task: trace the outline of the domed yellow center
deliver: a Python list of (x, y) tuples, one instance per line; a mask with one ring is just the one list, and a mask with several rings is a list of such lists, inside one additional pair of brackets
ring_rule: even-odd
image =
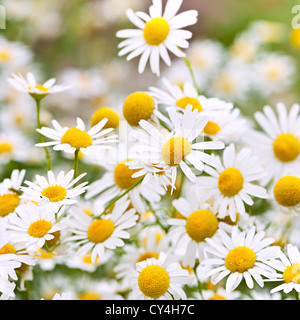
[(34, 222), (29, 226), (28, 230), (28, 234), (33, 237), (36, 238), (41, 238), (45, 236), (49, 231), (52, 227), (52, 223), (43, 219), (41, 219), (39, 220)]
[(119, 188), (124, 189), (128, 189), (136, 183), (142, 178), (140, 177), (136, 178), (132, 178), (132, 175), (138, 171), (139, 170), (130, 169), (125, 163), (129, 161), (130, 160), (126, 160), (121, 162), (115, 167), (114, 172), (114, 178), (115, 182)]
[(135, 92), (128, 96), (125, 101), (123, 107), (123, 114), (125, 119), (128, 123), (129, 125), (134, 126), (138, 126), (140, 121), (142, 120), (146, 120), (150, 119), (151, 115), (152, 115), (155, 108), (155, 102), (153, 98), (149, 95), (143, 92)]
[(37, 85), (33, 87), (28, 87), (29, 92), (30, 91), (34, 89), (36, 89), (42, 92), (43, 92), (43, 94), (47, 93), (49, 89), (50, 88), (47, 88), (42, 85)]
[(1, 51), (0, 54), (0, 61), (2, 62), (6, 62), (10, 61), (11, 57), (11, 54), (7, 51)]
[(0, 142), (0, 155), (2, 154), (9, 153), (13, 151), (13, 146), (10, 144), (6, 142)]
[(204, 129), (204, 133), (208, 135), (215, 135), (221, 130), (220, 126), (216, 123), (211, 121), (208, 121), (208, 122)]
[(221, 173), (219, 177), (218, 184), (219, 189), (222, 194), (227, 197), (232, 197), (236, 195), (242, 190), (244, 182), (244, 179), (241, 173), (238, 169), (234, 168), (228, 168)]
[(101, 107), (92, 114), (90, 122), (92, 127), (96, 125), (102, 120), (106, 118), (108, 119), (107, 123), (105, 124), (104, 128), (114, 128), (114, 129), (118, 128), (120, 120), (118, 113), (116, 112), (112, 109), (108, 107)]
[(198, 110), (198, 112), (204, 111), (198, 99), (189, 97), (184, 97), (180, 99), (176, 102), (176, 104), (177, 106), (183, 109), (184, 109), (188, 106), (186, 105), (190, 105), (192, 106), (192, 110)]
[(5, 254), (16, 254), (16, 249), (10, 244), (9, 243), (5, 244), (1, 249), (0, 247), (0, 255)]
[(64, 200), (67, 194), (67, 193), (66, 189), (60, 186), (50, 186), (42, 190), (42, 192), (41, 195), (47, 198), (51, 202), (58, 202)]
[(78, 299), (81, 300), (101, 300), (101, 298), (99, 294), (91, 292), (84, 292), (86, 293), (81, 293), (83, 294), (79, 295)]
[(87, 234), (90, 241), (94, 243), (101, 243), (108, 239), (113, 233), (115, 228), (113, 222), (109, 220), (105, 219), (100, 219), (92, 222), (88, 229)]
[(140, 289), (144, 295), (152, 299), (156, 299), (164, 295), (167, 291), (169, 287), (170, 283), (170, 278), (168, 272), (162, 267), (158, 265), (152, 265), (143, 269), (140, 273), (138, 280), (138, 284)]
[(300, 264), (293, 264), (289, 266), (288, 266), (283, 273), (283, 278), (286, 284), (287, 283), (293, 283), (300, 284)]
[(218, 228), (218, 221), (217, 217), (210, 211), (208, 210), (198, 210), (194, 212), (187, 218), (186, 225), (186, 230), (191, 239), (197, 242), (199, 242), (203, 241), (207, 238), (211, 238), (216, 232)]
[(159, 255), (157, 252), (152, 252), (148, 251), (150, 252), (146, 252), (140, 255), (140, 256), (136, 262), (136, 263), (147, 260), (148, 259), (149, 259), (153, 258), (158, 259)]
[(255, 252), (251, 249), (250, 248), (241, 246), (242, 247), (237, 247), (231, 250), (227, 255), (225, 259), (225, 267), (233, 273), (237, 272), (242, 273), (243, 273), (254, 267), (256, 260), (256, 256)]
[(1, 196), (0, 197), (0, 217), (4, 217), (13, 212), (19, 204), (20, 203), (20, 199), (18, 195), (16, 194), (5, 194)]
[(90, 135), (85, 131), (83, 131), (77, 128), (72, 128), (67, 130), (63, 136), (62, 135), (61, 142), (63, 144), (68, 144), (72, 147), (78, 150), (82, 148), (86, 148), (92, 145), (92, 139)]
[(273, 190), (275, 199), (280, 205), (287, 207), (292, 207), (298, 205), (300, 202), (300, 178), (290, 175), (281, 178), (277, 181), (275, 185)]
[(292, 29), (290, 36), (290, 40), (293, 45), (299, 49), (300, 49), (300, 28), (296, 29)]
[(165, 18), (159, 17), (146, 22), (143, 33), (144, 33), (144, 38), (146, 42), (150, 45), (154, 46), (158, 46), (166, 40), (168, 36), (170, 31), (170, 27), (168, 23)]
[(289, 134), (285, 134), (279, 135), (276, 139), (273, 144), (273, 148), (274, 154), (278, 160), (282, 161), (283, 162), (289, 162), (293, 161), (299, 156), (300, 152), (300, 144), (298, 138), (297, 139), (294, 135), (287, 133)]
[(223, 296), (219, 295), (220, 294), (216, 294), (214, 295), (207, 300), (229, 300)]
[(162, 158), (164, 162), (168, 165), (173, 166), (178, 166), (182, 160), (191, 153), (192, 149), (191, 144), (185, 139), (181, 137), (174, 137), (167, 141), (164, 145), (162, 149)]

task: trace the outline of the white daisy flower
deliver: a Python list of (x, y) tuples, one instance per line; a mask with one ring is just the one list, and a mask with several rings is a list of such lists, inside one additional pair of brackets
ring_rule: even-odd
[(182, 264), (185, 267), (189, 267), (193, 268), (196, 262), (196, 259), (202, 260), (204, 256), (203, 251), (207, 245), (206, 238), (214, 238), (221, 225), (218, 220), (216, 215), (212, 212), (210, 207), (205, 205), (200, 206), (195, 203), (182, 198), (178, 199), (173, 201), (172, 204), (177, 211), (182, 216), (179, 218), (173, 218), (168, 220), (168, 224), (172, 226), (167, 236), (172, 241), (174, 250), (178, 251), (183, 255)]
[(135, 269), (127, 276), (129, 277), (132, 290), (128, 297), (129, 300), (173, 300), (171, 299), (180, 300), (178, 299), (186, 300), (186, 295), (182, 288), (183, 285), (189, 283), (191, 279), (187, 270), (182, 269), (179, 263), (167, 263), (167, 254), (161, 253), (157, 259), (153, 258), (137, 263)]
[(126, 12), (127, 16), (138, 29), (126, 29), (117, 32), (116, 36), (120, 38), (127, 38), (119, 44), (120, 51), (118, 56), (122, 56), (129, 53), (127, 60), (130, 60), (142, 54), (138, 69), (139, 73), (143, 73), (149, 59), (151, 68), (153, 74), (160, 75), (160, 56), (169, 67), (172, 63), (168, 53), (168, 50), (178, 57), (185, 57), (185, 54), (178, 48), (188, 48), (189, 44), (187, 40), (192, 37), (192, 32), (181, 29), (194, 24), (197, 22), (198, 11), (194, 10), (186, 11), (176, 15), (180, 8), (183, 0), (168, 0), (163, 14), (162, 0), (153, 0), (153, 4), (149, 7), (149, 15), (143, 12), (133, 12), (130, 8)]
[(253, 278), (262, 288), (264, 285), (263, 277), (272, 272), (272, 268), (265, 264), (264, 261), (272, 259), (274, 256), (273, 247), (269, 246), (274, 242), (274, 238), (265, 238), (265, 233), (262, 231), (257, 232), (254, 227), (247, 231), (240, 231), (237, 227), (233, 227), (231, 236), (222, 230), (218, 231), (221, 240), (206, 239), (210, 246), (205, 249), (206, 250), (207, 258), (202, 261), (201, 265), (209, 266), (210, 268), (206, 275), (207, 277), (211, 277), (211, 281), (214, 285), (223, 279), (228, 276), (226, 283), (226, 291), (230, 292), (235, 290), (239, 285), (244, 278), (249, 289), (253, 289), (254, 285)]
[(22, 242), (28, 250), (36, 250), (44, 246), (46, 242), (54, 238), (54, 233), (65, 228), (65, 223), (63, 218), (64, 210), (62, 210), (58, 213), (56, 213), (51, 210), (36, 205), (36, 204), (30, 202), (18, 207), (14, 213), (10, 215), (7, 225), (7, 231), (16, 243)]
[(104, 149), (109, 148), (108, 144), (112, 144), (117, 142), (116, 135), (107, 135), (115, 129), (111, 128), (102, 130), (108, 120), (107, 118), (104, 119), (90, 129), (91, 130), (86, 131), (86, 127), (81, 118), (77, 118), (77, 126), (71, 128), (63, 127), (55, 120), (51, 121), (54, 129), (44, 127), (40, 129), (36, 129), (39, 133), (53, 140), (53, 141), (41, 143), (35, 145), (39, 147), (44, 147), (53, 146), (53, 150), (58, 151), (63, 151), (67, 153), (74, 153), (79, 150), (84, 154), (94, 151), (101, 151)]
[(208, 121), (207, 117), (201, 117), (197, 110), (192, 111), (192, 106), (188, 104), (183, 114), (178, 112), (173, 108), (169, 109), (169, 114), (174, 130), (165, 136), (161, 131), (145, 121), (140, 121), (140, 126), (145, 132), (138, 130), (132, 133), (137, 142), (131, 149), (129, 153), (130, 157), (141, 160), (145, 163), (161, 168), (166, 171), (171, 171), (172, 175), (172, 189), (175, 185), (178, 167), (180, 167), (189, 180), (196, 183), (196, 176), (186, 162), (191, 163), (197, 171), (202, 171), (204, 167), (204, 163), (212, 163), (213, 159), (210, 155), (206, 154), (204, 150), (216, 150), (224, 148), (224, 143), (220, 141), (204, 142), (203, 141), (194, 143), (195, 139), (199, 138)]
[(214, 290), (204, 290), (202, 291), (202, 295), (198, 292), (193, 293), (193, 298), (196, 300), (204, 300), (213, 301), (240, 300), (241, 298), (241, 293), (239, 292), (228, 292), (223, 288), (221, 287)]
[(10, 178), (6, 178), (0, 185), (0, 217), (6, 217), (16, 209), (21, 203), (20, 195), (21, 193), (20, 189), (26, 172), (26, 170), (22, 170), (20, 171), (15, 169), (12, 173)]
[(257, 112), (253, 115), (263, 132), (251, 130), (244, 138), (244, 140), (252, 149), (255, 154), (259, 157), (261, 162), (268, 174), (266, 181), (267, 182), (273, 178), (277, 179), (286, 174), (299, 174), (300, 171), (298, 163), (300, 158), (300, 131), (299, 127), (300, 121), (300, 108), (298, 104), (294, 104), (288, 113), (286, 106), (282, 103), (276, 104), (277, 115), (270, 106), (266, 106), (263, 108), (263, 112)]
[(68, 223), (72, 235), (68, 237), (63, 241), (68, 243), (71, 250), (76, 250), (76, 254), (80, 255), (91, 252), (91, 261), (94, 263), (97, 257), (103, 259), (106, 250), (124, 246), (124, 241), (121, 239), (127, 239), (131, 236), (126, 230), (136, 225), (136, 221), (139, 219), (135, 209), (131, 209), (127, 210), (130, 202), (124, 198), (116, 202), (111, 214), (104, 215), (97, 219), (90, 216), (85, 213), (78, 208), (74, 207), (71, 210), (72, 215)]
[(214, 168), (206, 166), (204, 170), (209, 176), (203, 177), (205, 176), (198, 177), (197, 183), (199, 190), (203, 191), (199, 198), (200, 202), (205, 201), (211, 197), (214, 197), (213, 210), (214, 212), (218, 212), (217, 216), (221, 219), (229, 215), (232, 221), (236, 221), (236, 217), (237, 213), (241, 215), (245, 214), (245, 203), (250, 206), (251, 206), (255, 203), (251, 197), (257, 197), (263, 199), (269, 198), (266, 189), (259, 185), (255, 184), (255, 181), (259, 180), (265, 176), (265, 171), (258, 163), (257, 157), (253, 156), (250, 149), (244, 148), (236, 153), (234, 144), (230, 144), (223, 152), (222, 161), (219, 157), (215, 157), (216, 162), (215, 163)]
[(106, 166), (107, 171), (104, 173), (103, 177), (89, 185), (85, 197), (88, 200), (98, 195), (97, 202), (98, 200), (98, 210), (97, 214), (99, 215), (107, 204), (115, 198), (121, 195), (129, 189), (136, 185), (133, 189), (128, 192), (128, 196), (134, 208), (141, 214), (143, 214), (147, 211), (145, 201), (149, 201), (151, 203), (156, 203), (160, 201), (162, 196), (166, 195), (166, 191), (160, 183), (161, 180), (156, 180), (153, 178), (146, 183), (139, 183), (143, 177), (138, 174), (138, 177), (132, 177), (141, 170), (137, 169), (130, 169), (127, 163), (133, 159), (128, 159), (119, 162), (116, 166)]
[(69, 85), (55, 85), (57, 79), (52, 78), (42, 84), (38, 84), (34, 75), (30, 72), (28, 72), (25, 79), (21, 74), (15, 75), (17, 74), (12, 74), (12, 78), (8, 79), (9, 84), (13, 87), (18, 91), (30, 94), (34, 98), (40, 99), (50, 94), (59, 93), (65, 91), (69, 89)]
[(288, 243), (286, 255), (278, 246), (273, 248), (275, 255), (274, 259), (265, 262), (278, 272), (276, 271), (269, 275), (269, 279), (265, 281), (278, 282), (284, 282), (274, 288), (269, 292), (272, 294), (278, 292), (282, 290), (285, 294), (289, 293), (293, 290), (299, 293), (300, 291), (300, 281), (299, 277), (300, 271), (300, 256), (299, 249), (295, 246)]
[(61, 206), (67, 205), (71, 205), (77, 202), (77, 197), (83, 193), (84, 193), (87, 188), (86, 186), (89, 182), (84, 182), (74, 187), (77, 182), (87, 174), (85, 173), (81, 174), (81, 175), (74, 179), (74, 170), (70, 170), (66, 175), (64, 171), (60, 171), (56, 178), (53, 171), (48, 171), (48, 181), (45, 177), (38, 175), (35, 176), (36, 182), (27, 181), (23, 182), (29, 187), (21, 187), (22, 194), (21, 198), (39, 203), (39, 205), (45, 205), (50, 207), (57, 212)]

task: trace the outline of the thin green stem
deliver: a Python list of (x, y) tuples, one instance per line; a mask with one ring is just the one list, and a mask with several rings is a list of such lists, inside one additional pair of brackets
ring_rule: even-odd
[(144, 177), (142, 178), (134, 184), (123, 193), (119, 196), (114, 199), (110, 202), (108, 204), (104, 209), (103, 214), (102, 212), (100, 216), (99, 214), (99, 218), (106, 213), (109, 208), (115, 204), (115, 203), (126, 195), (137, 186), (142, 183), (142, 182), (144, 178)]
[(192, 66), (190, 61), (187, 57), (183, 57), (183, 59), (185, 62), (188, 68), (191, 75), (194, 86), (197, 89), (198, 95), (201, 95), (201, 93), (198, 87), (197, 81), (196, 80), (195, 75), (193, 71)]
[(80, 149), (79, 151), (79, 149), (75, 151), (74, 158), (74, 179), (77, 178), (78, 172), (78, 159)]
[(194, 273), (197, 280), (197, 281), (199, 292), (203, 300), (205, 300), (203, 294), (203, 289), (202, 284), (197, 274), (197, 267), (194, 267)]
[[(37, 115), (37, 125), (38, 129), (41, 129), (40, 114), (40, 110), (41, 106), (40, 101), (41, 103), (41, 99), (35, 98), (36, 103)], [(49, 153), (47, 147), (44, 147), (46, 158), (47, 163), (48, 167), (48, 171), (52, 170), (51, 169), (51, 161)], [(40, 133), (39, 132), (39, 137), (40, 143), (44, 143), (45, 142), (42, 134)]]

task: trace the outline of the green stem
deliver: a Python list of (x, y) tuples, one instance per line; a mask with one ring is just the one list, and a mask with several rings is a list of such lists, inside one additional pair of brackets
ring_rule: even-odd
[(75, 151), (74, 160), (74, 180), (77, 176), (78, 172), (78, 157), (80, 149), (79, 151), (79, 149)]
[[(37, 111), (37, 125), (38, 129), (41, 129), (40, 115), (40, 111), (41, 105), (40, 106), (41, 99), (35, 98)], [(47, 148), (45, 147), (44, 147), (46, 158), (47, 163), (48, 167), (48, 171), (52, 170), (51, 169), (51, 162), (49, 153)], [(45, 142), (42, 134), (40, 133), (39, 132), (39, 137), (40, 143), (44, 143)]]
[(132, 190), (137, 186), (142, 183), (142, 182), (144, 178), (144, 177), (142, 178), (134, 184), (132, 186), (119, 196), (114, 199), (110, 202), (108, 204), (104, 209), (103, 214), (102, 212), (100, 216), (99, 214), (99, 218), (107, 212), (107, 210), (119, 200), (129, 193)]
[(202, 288), (203, 290), (202, 285), (202, 284), (198, 277), (197, 272), (197, 267), (194, 267), (194, 273), (197, 280), (199, 292), (203, 300), (205, 300), (203, 295)]
[(195, 75), (193, 71), (192, 66), (190, 61), (187, 57), (183, 57), (183, 59), (185, 62), (188, 68), (191, 75), (194, 86), (197, 89), (198, 95), (201, 95), (201, 93), (198, 87), (197, 81), (196, 80)]

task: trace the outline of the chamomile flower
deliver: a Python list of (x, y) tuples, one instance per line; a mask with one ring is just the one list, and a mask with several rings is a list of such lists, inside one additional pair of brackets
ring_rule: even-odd
[(185, 267), (189, 266), (189, 267), (193, 268), (197, 259), (202, 260), (204, 256), (203, 251), (207, 244), (206, 239), (214, 237), (221, 225), (220, 225), (216, 215), (211, 210), (208, 206), (203, 205), (199, 206), (195, 203), (190, 202), (183, 198), (179, 198), (178, 200), (174, 200), (172, 203), (174, 207), (181, 216), (180, 218), (173, 218), (168, 220), (168, 222), (172, 227), (168, 234), (168, 238), (173, 242), (173, 247), (182, 254), (184, 253), (182, 260), (182, 265)]
[(278, 246), (273, 248), (275, 255), (275, 259), (265, 262), (277, 271), (269, 275), (269, 279), (267, 281), (275, 282), (279, 281), (284, 283), (277, 286), (270, 291), (271, 294), (278, 292), (282, 290), (286, 295), (293, 290), (299, 293), (300, 291), (300, 282), (299, 278), (300, 268), (300, 255), (298, 247), (288, 243), (285, 254)]
[[(128, 165), (132, 159), (127, 159), (120, 162), (114, 166), (106, 166), (107, 172), (99, 179), (89, 185), (85, 197), (88, 200), (98, 195), (98, 199), (97, 199), (99, 208), (97, 214), (101, 214), (101, 201), (102, 203), (102, 209), (112, 200), (125, 192), (139, 182), (143, 177), (139, 175), (135, 177), (132, 176), (141, 170), (137, 169), (130, 169)], [(128, 192), (128, 196), (134, 208), (141, 214), (143, 214), (147, 211), (146, 208), (145, 200), (151, 203), (156, 203), (160, 201), (162, 196), (166, 195), (166, 191), (160, 181), (160, 180), (157, 181), (153, 178), (146, 183), (141, 183)]]
[(15, 75), (17, 74), (12, 74), (12, 77), (8, 79), (9, 84), (18, 91), (30, 94), (34, 98), (40, 99), (49, 95), (50, 94), (60, 93), (69, 89), (69, 85), (55, 85), (57, 79), (52, 78), (42, 84), (38, 84), (34, 75), (30, 72), (28, 72), (25, 79), (21, 74)]
[(167, 261), (167, 255), (161, 252), (157, 259), (153, 258), (137, 263), (135, 269), (128, 275), (132, 289), (132, 291), (129, 295), (128, 300), (151, 300), (155, 299), (160, 300), (172, 300), (172, 295), (175, 300), (186, 299), (186, 295), (182, 288), (183, 285), (189, 283), (191, 279), (187, 270), (182, 269), (179, 263), (171, 263)]
[(245, 203), (251, 207), (254, 203), (252, 197), (257, 197), (263, 199), (269, 198), (266, 189), (255, 183), (265, 176), (265, 171), (258, 162), (257, 157), (253, 156), (250, 149), (246, 148), (242, 148), (240, 151), (236, 152), (234, 144), (230, 144), (223, 152), (222, 161), (220, 157), (215, 157), (216, 163), (214, 168), (206, 166), (204, 170), (209, 176), (198, 177), (198, 184), (199, 190), (203, 191), (202, 195), (199, 197), (199, 201), (205, 201), (214, 196), (213, 211), (218, 212), (217, 216), (221, 219), (229, 215), (232, 221), (236, 221), (236, 217), (237, 213), (241, 215), (245, 214)]
[(24, 170), (18, 171), (20, 170), (13, 170), (13, 171), (10, 178), (6, 178), (0, 185), (0, 217), (5, 217), (7, 216), (15, 210), (22, 202), (20, 198), (20, 188), (23, 182), (23, 181), (26, 171)]
[(130, 201), (128, 201), (124, 198), (116, 202), (111, 214), (107, 214), (97, 218), (92, 217), (75, 207), (71, 208), (72, 216), (68, 223), (72, 235), (63, 240), (69, 244), (71, 250), (76, 250), (77, 254), (80, 255), (91, 252), (91, 261), (94, 263), (97, 257), (103, 259), (106, 250), (124, 246), (125, 242), (121, 239), (128, 239), (130, 235), (127, 230), (128, 229), (136, 225), (136, 223), (138, 216), (135, 209), (128, 209)]
[(254, 226), (249, 231), (240, 231), (238, 227), (234, 227), (230, 236), (222, 230), (218, 231), (220, 237), (217, 241), (212, 239), (206, 239), (210, 246), (206, 248), (206, 252), (207, 258), (202, 261), (202, 264), (210, 268), (210, 269), (205, 276), (211, 277), (212, 284), (216, 284), (226, 277), (227, 277), (226, 286), (226, 291), (229, 292), (234, 291), (244, 279), (248, 288), (252, 289), (254, 286), (253, 278), (262, 288), (264, 285), (264, 281), (263, 276), (267, 276), (273, 269), (264, 263), (264, 261), (272, 259), (274, 256), (273, 247), (269, 246), (274, 242), (274, 238), (266, 238), (264, 232), (262, 231), (257, 232)]
[(37, 202), (40, 205), (45, 205), (50, 207), (57, 212), (61, 206), (67, 205), (71, 205), (77, 202), (77, 197), (86, 191), (86, 186), (89, 182), (84, 182), (74, 187), (75, 184), (87, 174), (85, 173), (81, 174), (81, 175), (74, 179), (74, 170), (70, 170), (66, 175), (64, 171), (60, 171), (56, 178), (53, 171), (48, 171), (48, 181), (45, 177), (38, 175), (35, 176), (36, 182), (27, 181), (23, 182), (29, 187), (21, 187), (22, 194), (21, 198), (24, 199)]
[(15, 260), (15, 254), (7, 253), (5, 254), (0, 254), (0, 293), (1, 293), (6, 296), (10, 297), (14, 297), (15, 295), (14, 291), (16, 286), (15, 282), (18, 278), (15, 269), (19, 268), (22, 264), (20, 262)]
[(137, 142), (131, 149), (129, 154), (134, 158), (149, 164), (154, 165), (168, 171), (170, 170), (172, 175), (172, 190), (175, 186), (178, 167), (180, 167), (189, 180), (196, 183), (196, 176), (187, 163), (188, 162), (192, 164), (197, 171), (202, 171), (204, 167), (204, 163), (211, 163), (212, 157), (204, 152), (207, 150), (216, 150), (224, 148), (224, 143), (220, 141), (215, 141), (209, 142), (205, 141), (193, 143), (195, 139), (200, 137), (202, 132), (208, 121), (207, 117), (201, 117), (197, 110), (192, 110), (192, 106), (188, 105), (183, 113), (179, 113), (173, 108), (169, 109), (169, 114), (174, 130), (164, 134), (157, 128), (145, 121), (140, 121), (140, 127), (145, 131), (136, 130), (133, 135)]
[(286, 106), (282, 103), (278, 103), (276, 106), (277, 115), (270, 105), (263, 108), (263, 112), (257, 112), (253, 115), (263, 132), (251, 130), (246, 135), (244, 140), (252, 149), (255, 154), (261, 159), (261, 163), (268, 174), (265, 181), (267, 182), (273, 179), (278, 179), (284, 175), (291, 174), (300, 174), (298, 162), (300, 158), (300, 132), (299, 128), (300, 118), (300, 108), (298, 104), (294, 104), (288, 113)]
[(133, 12), (130, 8), (126, 12), (127, 16), (138, 29), (126, 29), (117, 32), (116, 36), (119, 38), (126, 38), (117, 46), (121, 49), (118, 56), (122, 56), (130, 53), (127, 57), (127, 61), (141, 55), (138, 69), (139, 73), (143, 73), (149, 59), (151, 68), (153, 74), (160, 75), (160, 56), (168, 66), (172, 65), (168, 50), (178, 57), (185, 57), (185, 54), (178, 48), (188, 48), (189, 44), (187, 40), (192, 37), (192, 32), (182, 29), (196, 23), (198, 14), (197, 10), (191, 10), (183, 12), (177, 15), (183, 0), (169, 0), (166, 5), (165, 9), (163, 14), (162, 0), (153, 0), (153, 4), (149, 7), (149, 14), (142, 12)]
[(64, 210), (62, 210), (57, 214), (48, 208), (41, 207), (29, 202), (17, 208), (14, 213), (9, 216), (9, 220), (7, 224), (7, 232), (14, 240), (17, 243), (21, 242), (29, 250), (36, 250), (44, 246), (46, 242), (54, 238), (54, 233), (65, 228), (65, 222), (63, 218)]
[(108, 144), (112, 144), (116, 142), (116, 135), (107, 135), (115, 129), (111, 128), (102, 130), (108, 120), (107, 118), (102, 120), (90, 129), (91, 130), (86, 131), (86, 127), (81, 118), (77, 118), (77, 126), (71, 128), (63, 127), (55, 120), (51, 121), (54, 129), (45, 127), (36, 130), (41, 134), (53, 140), (53, 141), (42, 143), (35, 145), (39, 147), (44, 147), (53, 146), (53, 150), (58, 151), (63, 151), (67, 153), (74, 153), (79, 150), (84, 154), (86, 154), (91, 151), (103, 151), (103, 149), (109, 148)]

